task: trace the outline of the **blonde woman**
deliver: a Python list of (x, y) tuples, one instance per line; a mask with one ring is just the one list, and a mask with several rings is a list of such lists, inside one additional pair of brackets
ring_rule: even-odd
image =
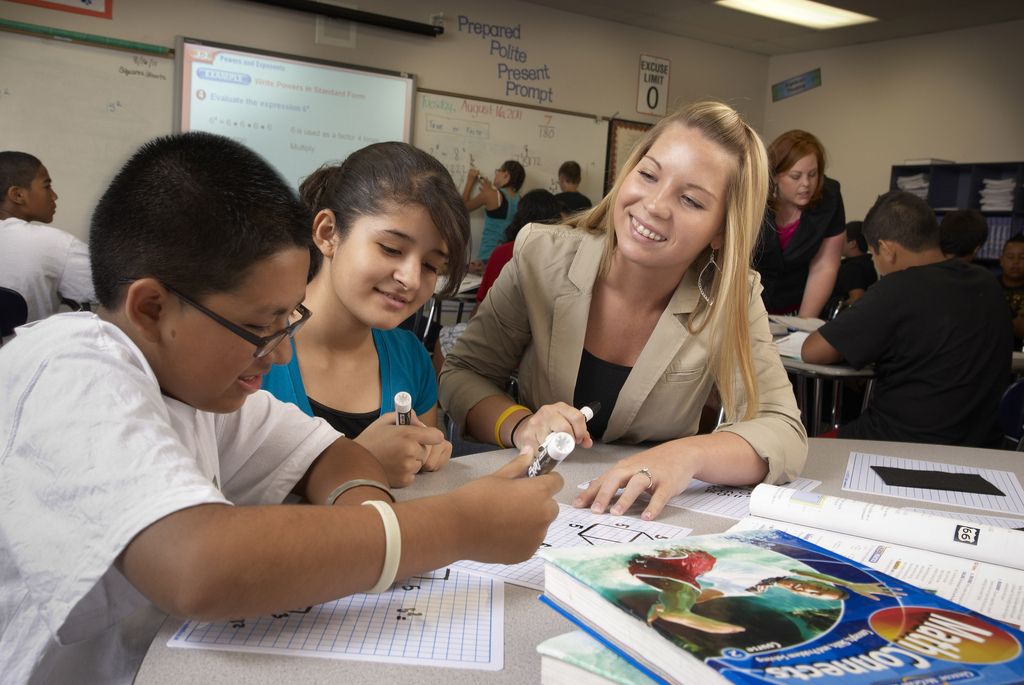
[[(642, 517), (651, 519), (694, 478), (727, 485), (788, 481), (799, 473), (807, 456), (806, 436), (787, 376), (771, 341), (757, 274), (749, 267), (768, 192), (768, 168), (763, 142), (732, 108), (707, 101), (686, 107), (657, 123), (638, 144), (608, 196), (569, 226), (528, 226), (516, 240), (514, 254), (446, 360), (440, 379), (440, 402), (467, 434), (477, 439), (531, 453), (552, 430), (570, 431), (584, 448), (595, 440), (661, 443), (620, 461), (594, 480), (575, 505), (621, 514), (645, 491), (651, 495)], [(727, 419), (712, 434), (697, 435), (700, 411), (713, 388), (719, 389)], [(518, 367), (520, 406), (502, 392), (510, 373)], [(597, 400), (602, 407), (588, 424), (577, 408)]]

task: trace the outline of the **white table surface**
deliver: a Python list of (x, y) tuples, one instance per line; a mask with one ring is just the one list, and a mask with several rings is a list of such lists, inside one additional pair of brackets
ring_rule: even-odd
[[(505, 640), (504, 669), (498, 672), (387, 664), (383, 663), (200, 650), (172, 649), (165, 645), (183, 620), (170, 616), (151, 645), (135, 681), (138, 685), (197, 683), (242, 683), (273, 685), (292, 683), (360, 683), (413, 682), (420, 684), (468, 685), (472, 683), (536, 683), (540, 681), (540, 658), (534, 649), (539, 642), (572, 629), (571, 624), (538, 601), (536, 591), (506, 584), (505, 593)], [(823, 482), (817, 491), (900, 507), (918, 506), (909, 500), (841, 491), (841, 484), (850, 451), (855, 451), (1012, 471), (1020, 477), (1024, 476), (1024, 459), (1019, 452), (868, 441), (810, 439), (810, 454), (803, 476)], [(412, 487), (397, 492), (399, 500), (443, 493), (470, 479), (485, 475), (513, 456), (511, 449), (456, 458), (441, 472), (418, 475)], [(598, 475), (610, 462), (637, 449), (632, 447), (600, 445), (590, 450), (576, 450), (559, 468), (565, 479), (565, 488), (556, 496), (560, 502), (571, 503), (579, 483)], [(693, 529), (693, 534), (721, 532), (733, 525), (733, 520), (669, 507), (658, 520)]]

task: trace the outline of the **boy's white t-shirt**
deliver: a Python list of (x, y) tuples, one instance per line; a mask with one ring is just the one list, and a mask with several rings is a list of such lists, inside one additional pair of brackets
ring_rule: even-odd
[(260, 504), (281, 503), (315, 458), (340, 435), (326, 424), (260, 391), (248, 398), (241, 410), (226, 415), (203, 412), (162, 395), (157, 380), (141, 352), (120, 329), (89, 313), (60, 314), (19, 329), (19, 334), (0, 349), (0, 372), (5, 392), (0, 404), (0, 611), (0, 670), (4, 682), (130, 682), (164, 616), (112, 566), (134, 535), (170, 513), (203, 503)]
[(47, 317), (58, 311), (61, 296), (80, 302), (94, 302), (95, 298), (88, 246), (67, 232), (45, 224), (29, 223), (15, 217), (0, 221), (0, 285), (18, 291), (26, 300), (29, 322)]

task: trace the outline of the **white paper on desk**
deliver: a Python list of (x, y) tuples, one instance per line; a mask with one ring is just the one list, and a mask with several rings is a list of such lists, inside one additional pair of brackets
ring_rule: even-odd
[[(565, 548), (569, 547), (603, 546), (651, 540), (673, 539), (687, 536), (693, 530), (655, 521), (647, 521), (631, 516), (614, 516), (610, 514), (595, 514), (587, 509), (579, 509), (559, 503), (559, 515), (549, 528), (541, 547)], [(465, 560), (454, 563), (452, 567), (517, 585), (543, 591), (544, 561), (535, 555), (525, 562), (511, 565), (493, 564)]]
[[(750, 502), (753, 486), (743, 487), (715, 485), (694, 479), (683, 493), (668, 500), (667, 505), (687, 509), (692, 511), (735, 519), (742, 519), (750, 514)], [(820, 485), (821, 481), (804, 478), (798, 478), (781, 487), (801, 491), (812, 491)]]
[(811, 333), (796, 331), (774, 341), (780, 356), (802, 360), (801, 352), (803, 343)]
[(1024, 560), (1017, 552), (1020, 532), (976, 524), (971, 532), (974, 542), (959, 541), (961, 521), (844, 498), (787, 490), (763, 484), (756, 489), (751, 500), (751, 515), (729, 530), (773, 528), (785, 531), (906, 581), (994, 618), (1020, 625), (1024, 622)]
[[(1012, 514), (1024, 514), (1024, 493), (1019, 480), (1013, 472), (949, 464), (928, 462), (910, 459), (856, 452), (851, 451), (842, 485), (842, 490), (940, 503), (955, 506), (981, 509)], [(1006, 496), (988, 495), (923, 488), (888, 486), (870, 466), (884, 466), (907, 469), (939, 471), (951, 473), (978, 474), (1002, 491)]]
[(298, 611), (291, 611), (255, 619), (241, 619), (219, 622), (186, 621), (168, 642), (169, 647), (314, 657), (495, 671), (503, 669), (504, 586), (489, 579), (451, 569), (441, 569), (428, 574), (407, 579), (385, 593), (354, 595)]
[(773, 322), (786, 326), (788, 330), (808, 332), (813, 332), (824, 325), (825, 321), (821, 319), (812, 317), (803, 317), (783, 315), (769, 315), (769, 321)]

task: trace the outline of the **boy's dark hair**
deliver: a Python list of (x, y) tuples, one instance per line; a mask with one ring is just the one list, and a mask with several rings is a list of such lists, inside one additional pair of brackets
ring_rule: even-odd
[(501, 165), (500, 170), (507, 172), (511, 178), (506, 186), (510, 188), (517, 193), (525, 181), (525, 169), (520, 163), (514, 160), (507, 160)]
[(846, 224), (845, 231), (847, 241), (855, 241), (860, 251), (866, 253), (868, 248), (867, 243), (863, 235), (863, 221), (851, 221)]
[(157, 138), (143, 145), (123, 166), (101, 198), (91, 221), (90, 246), (93, 280), (98, 301), (109, 310), (120, 306), (123, 281), (151, 276), (195, 299), (210, 293), (230, 291), (241, 283), (252, 265), (288, 247), (308, 248), (312, 241), (311, 216), (282, 177), (258, 154), (231, 139), (204, 132), (190, 132)]
[(0, 200), (4, 197), (11, 187), (29, 188), (43, 162), (29, 153), (17, 151), (0, 151)]
[(1004, 244), (1002, 249), (1002, 253), (1005, 253), (1006, 247), (1011, 244), (1017, 244), (1024, 243), (1024, 233), (1016, 233), (1008, 239)]
[(566, 161), (559, 166), (558, 175), (564, 178), (568, 183), (579, 184), (581, 180), (581, 167), (576, 161)]
[(944, 254), (960, 257), (970, 256), (988, 240), (988, 226), (984, 215), (978, 209), (954, 210), (945, 214), (939, 227), (940, 235), (940, 246)]
[[(431, 155), (404, 142), (383, 142), (370, 145), (354, 152), (340, 164), (321, 166), (303, 181), (299, 190), (302, 200), (313, 213), (329, 208), (335, 215), (336, 231), (343, 239), (359, 217), (377, 215), (406, 205), (418, 205), (426, 210), (448, 250), (447, 280), (444, 294), (449, 295), (456, 292), (467, 270), (467, 253), (470, 236), (470, 220), (461, 195), (455, 187), (448, 170)], [(314, 245), (311, 249), (310, 278), (318, 272), (324, 257)]]
[(511, 220), (506, 230), (504, 238), (505, 242), (513, 242), (521, 229), (526, 225), (533, 222), (546, 223), (560, 218), (561, 212), (561, 206), (553, 193), (543, 189), (535, 189), (524, 194), (520, 199), (516, 213)]
[(898, 190), (894, 190), (881, 195), (866, 215), (862, 225), (863, 234), (869, 246), (877, 252), (880, 240), (892, 241), (913, 252), (921, 252), (927, 249), (939, 247), (939, 237), (938, 226), (934, 212), (923, 199), (909, 192)]

